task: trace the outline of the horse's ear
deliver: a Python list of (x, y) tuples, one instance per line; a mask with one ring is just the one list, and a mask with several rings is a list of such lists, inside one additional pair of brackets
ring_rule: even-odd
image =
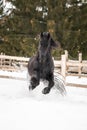
[(57, 43), (51, 38), (51, 45), (53, 48), (58, 47)]
[(43, 35), (43, 32), (41, 32), (40, 36), (42, 39)]

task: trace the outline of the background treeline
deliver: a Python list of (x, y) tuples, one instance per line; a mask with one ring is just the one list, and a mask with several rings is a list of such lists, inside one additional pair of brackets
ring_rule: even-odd
[(59, 41), (59, 48), (53, 51), (53, 56), (58, 57), (62, 54), (65, 49), (67, 49), (72, 57), (77, 58), (78, 52), (82, 52), (83, 54), (83, 58), (87, 60), (87, 3), (81, 2), (84, 0), (7, 0), (7, 2), (12, 2), (11, 6), (8, 7), (7, 11), (8, 12), (4, 11), (3, 1), (0, 2), (0, 53), (2, 52), (9, 55), (25, 56), (28, 57), (34, 55), (36, 51), (38, 46), (39, 36), (40, 32), (46, 31), (50, 32), (55, 41)]

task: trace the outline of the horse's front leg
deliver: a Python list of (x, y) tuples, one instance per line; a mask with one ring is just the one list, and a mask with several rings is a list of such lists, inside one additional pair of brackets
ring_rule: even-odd
[(47, 80), (49, 81), (48, 87), (45, 87), (42, 91), (43, 94), (45, 94), (49, 93), (51, 89), (54, 85), (54, 78), (53, 74), (50, 74), (48, 78), (47, 76)]
[(32, 75), (31, 78), (29, 88), (29, 90), (33, 90), (34, 89), (38, 86), (40, 81), (39, 76), (37, 73), (36, 75)]

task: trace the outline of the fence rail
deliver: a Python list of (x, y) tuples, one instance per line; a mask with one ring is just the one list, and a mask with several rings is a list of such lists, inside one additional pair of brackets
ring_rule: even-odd
[[(82, 60), (82, 53), (79, 53), (78, 58), (78, 60), (70, 60), (68, 57), (68, 51), (65, 51), (65, 54), (61, 55), (61, 60), (59, 61), (54, 60), (55, 70), (55, 71), (59, 72), (66, 78), (67, 75), (76, 75), (80, 77), (82, 76), (87, 77), (87, 62), (86, 60)], [(10, 56), (5, 55), (1, 54), (0, 57), (0, 69), (4, 70), (15, 71), (20, 70), (25, 68), (23, 67), (26, 67), (28, 63), (29, 59), (29, 58), (22, 57)]]
[(68, 57), (68, 50), (67, 52), (66, 50), (64, 55), (61, 55), (61, 60), (59, 61), (54, 61), (55, 67), (57, 67), (57, 69), (58, 67), (57, 72), (58, 70), (59, 69), (59, 72), (65, 77), (68, 75), (83, 77), (87, 77), (87, 61), (86, 60), (82, 60), (82, 53), (79, 53), (78, 56), (78, 60), (70, 60)]
[(29, 60), (29, 58), (22, 57), (10, 56), (1, 54), (0, 57), (0, 69), (3, 70), (16, 71), (22, 69), (21, 66), (26, 67)]

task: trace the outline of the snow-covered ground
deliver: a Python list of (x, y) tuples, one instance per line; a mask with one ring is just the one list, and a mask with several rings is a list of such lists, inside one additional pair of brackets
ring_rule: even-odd
[[(0, 75), (4, 75), (15, 76), (16, 78), (16, 79), (12, 79), (0, 78), (0, 130), (87, 130), (87, 89), (85, 88), (78, 88), (74, 87), (66, 86), (66, 90), (67, 92), (66, 96), (62, 96), (56, 88), (53, 88), (49, 94), (45, 95), (42, 94), (42, 90), (44, 86), (42, 82), (41, 83), (34, 91), (29, 92), (28, 87), (27, 75), (27, 71), (21, 72), (8, 72), (0, 71)], [(69, 77), (66, 78), (67, 82), (72, 82), (84, 84), (87, 84), (87, 78)], [(17, 77), (25, 78), (25, 80), (18, 80), (17, 81)]]

